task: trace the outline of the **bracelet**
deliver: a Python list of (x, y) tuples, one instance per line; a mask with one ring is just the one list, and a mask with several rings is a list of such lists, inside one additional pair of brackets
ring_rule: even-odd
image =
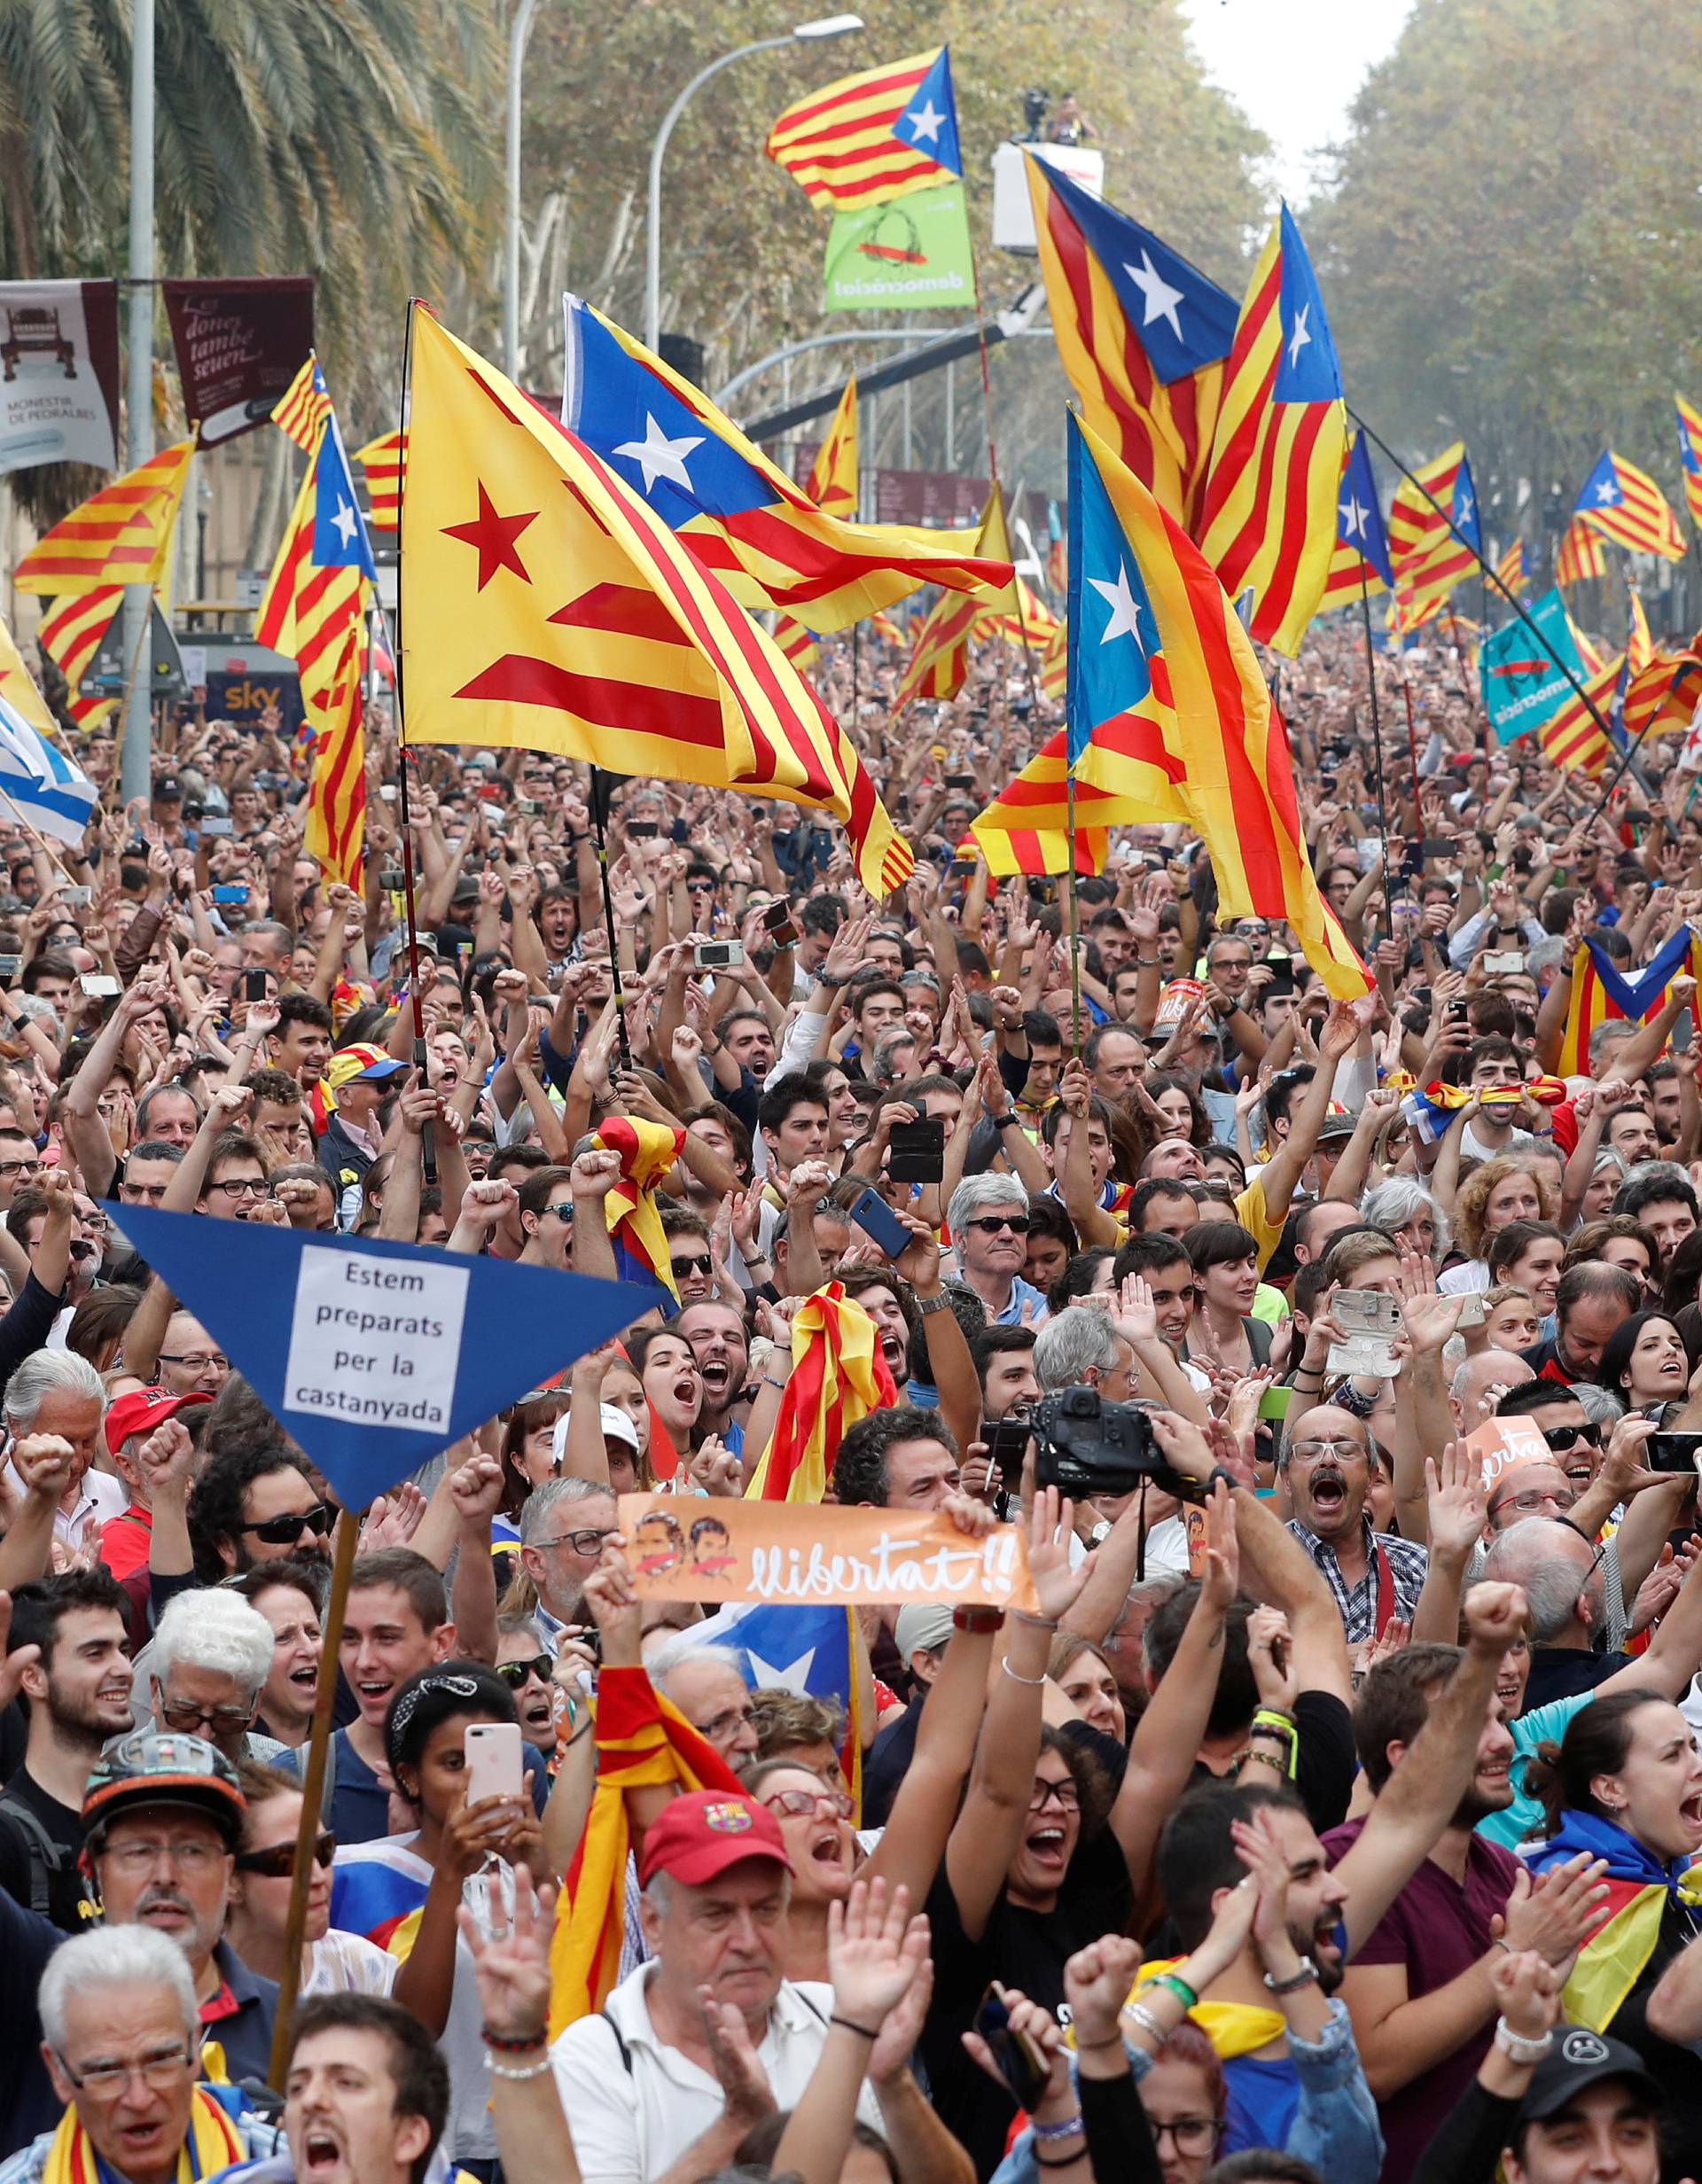
[(1277, 1728), (1285, 1736), (1291, 1736), (1295, 1732), (1296, 1724), (1292, 1714), (1278, 1709), (1261, 1705), (1255, 1710), (1253, 1723), (1255, 1730), (1261, 1726)]
[(787, 1381), (775, 1379), (765, 1375), (761, 1384), (764, 1386), (783, 1391), (789, 1384)]
[(927, 1297), (917, 1296), (916, 1299), (917, 1317), (932, 1316), (949, 1307), (950, 1300), (949, 1293), (943, 1288), (937, 1295)]
[(1003, 1626), (1004, 1611), (995, 1607), (985, 1605), (966, 1605), (955, 1607), (952, 1613), (953, 1628), (976, 1634), (988, 1634), (995, 1632)]
[(1546, 2032), (1538, 2039), (1518, 2034), (1503, 2016), (1497, 2018), (1494, 2037), (1495, 2043), (1514, 2063), (1527, 2066), (1539, 2062), (1548, 2055), (1552, 2046), (1553, 2032)]
[(871, 2030), (844, 2016), (835, 2014), (830, 2016), (828, 2022), (831, 2025), (849, 2030), (871, 2041), (878, 2038), (878, 2030)]
[(552, 2071), (552, 2065), (547, 2054), (538, 2061), (523, 2068), (511, 2068), (494, 2063), (488, 2063), (487, 2069), (490, 2078), (518, 2083), (538, 2079), (550, 2074)]
[(502, 2053), (529, 2053), (536, 2049), (548, 2047), (547, 2032), (511, 2039), (495, 2034), (487, 2028), (481, 2026), (480, 2035), (485, 2046)]
[(1151, 958), (1142, 958), (1137, 956), (1135, 959), (1136, 968), (1159, 968), (1160, 959), (1155, 956)]
[(1284, 1979), (1276, 1980), (1268, 1972), (1264, 1976), (1264, 1984), (1272, 1994), (1281, 1997), (1295, 1993), (1316, 1981), (1319, 1976), (1316, 1964), (1310, 1956), (1302, 1957), (1296, 1971)]
[(1085, 2146), (1081, 2151), (1060, 2157), (1049, 2157), (1035, 2149), (1031, 2157), (1038, 2168), (1074, 2166), (1086, 2157)]
[(1191, 2011), (1198, 2005), (1198, 1998), (1197, 1992), (1175, 1972), (1166, 1972), (1157, 1976), (1151, 1984), (1155, 1986), (1164, 1986), (1180, 2000), (1185, 2011)]
[(1051, 1618), (1024, 1611), (1016, 1611), (1015, 1619), (1028, 1626), (1055, 1632), (1058, 1626), (1057, 1618)]
[(1030, 2126), (1034, 2141), (1042, 2144), (1050, 2143), (1081, 2133), (1084, 2127), (1080, 2110), (1074, 2117), (1053, 2123), (1044, 2125), (1036, 2119), (1031, 2119)]
[(558, 1754), (571, 1749), (592, 1732), (594, 1725), (589, 1716), (582, 1726), (578, 1728), (566, 1739), (558, 1744)]
[(1249, 1747), (1240, 1754), (1237, 1765), (1237, 1774), (1245, 1764), (1259, 1762), (1271, 1766), (1285, 1781), (1287, 1776), (1287, 1766), (1285, 1759), (1274, 1752), (1255, 1750)]
[(1010, 1127), (1017, 1122), (1018, 1117), (1012, 1110), (1007, 1109), (1002, 1112), (992, 1115), (990, 1119), (995, 1128), (1000, 1129)]
[(1029, 1677), (1019, 1674), (1010, 1667), (1008, 1658), (1001, 1661), (1002, 1673), (1021, 1685), (1031, 1688), (1042, 1688), (1047, 1680), (1045, 1676)]
[(1124, 2003), (1122, 2010), (1156, 2045), (1162, 2046), (1169, 2036), (1167, 2031), (1146, 2007), (1138, 2001), (1130, 2001)]
[(1292, 1377), (1293, 1384), (1298, 1384), (1302, 1376), (1318, 1382), (1321, 1386), (1324, 1375), (1321, 1369), (1308, 1367), (1303, 1363), (1295, 1369)]

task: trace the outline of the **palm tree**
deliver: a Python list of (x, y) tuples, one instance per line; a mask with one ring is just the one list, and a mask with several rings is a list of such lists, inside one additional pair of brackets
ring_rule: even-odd
[[(161, 269), (185, 275), (312, 271), (316, 276), (316, 337), (341, 407), (377, 430), (394, 400), (402, 303), (410, 292), (436, 297), (477, 273), (488, 246), (496, 196), (492, 137), (496, 52), (491, 0), (157, 0), (157, 236)], [(0, 0), (0, 278), (93, 277), (122, 272), (128, 183), (130, 8), (123, 0)], [(60, 465), (13, 475), (38, 513), (60, 512), (78, 496)]]

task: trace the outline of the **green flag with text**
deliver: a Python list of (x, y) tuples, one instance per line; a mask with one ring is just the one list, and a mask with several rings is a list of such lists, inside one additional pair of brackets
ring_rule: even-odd
[(969, 308), (975, 299), (964, 185), (955, 182), (835, 215), (824, 259), (825, 308), (829, 311)]

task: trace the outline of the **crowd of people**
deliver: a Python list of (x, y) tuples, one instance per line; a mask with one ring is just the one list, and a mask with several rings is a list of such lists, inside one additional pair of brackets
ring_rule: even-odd
[[(730, 2175), (840, 2184), (1567, 2184), (1702, 2175), (1702, 1316), (1696, 981), (1592, 1030), (1586, 1072), (1558, 1075), (1583, 941), (1630, 978), (1702, 913), (1702, 827), (1675, 738), (1650, 745), (1612, 794), (1487, 737), (1464, 661), (1441, 644), (1382, 664), (1379, 748), (1356, 631), (1323, 625), (1281, 680), (1302, 815), (1320, 885), (1375, 979), (1362, 1002), (1332, 1002), (1280, 924), (1223, 916), (1204, 850), (1176, 829), (1116, 829), (1101, 875), (994, 880), (967, 826), (1056, 723), (1014, 651), (989, 643), (956, 703), (889, 717), (896, 670), (871, 640), (827, 645), (816, 671), (918, 856), (902, 894), (865, 896), (840, 838), (798, 808), (639, 778), (607, 800), (607, 907), (586, 769), (529, 750), (407, 752), (371, 722), (364, 893), (331, 884), (305, 851), (302, 755), (278, 728), (162, 721), (151, 800), (108, 803), (76, 854), (0, 820), (0, 1617), (1, 2184), (170, 2184), (225, 2173), (308, 2184), (696, 2184)], [(345, 1509), (125, 1231), (131, 1207), (372, 1237), (613, 1278), (619, 1187), (654, 1203), (673, 1294), (362, 1512)], [(618, 1496), (739, 1497), (768, 1455), (827, 1300), (872, 1328), (882, 1397), (823, 1452), (829, 1502), (1021, 1528), (1036, 1604), (1016, 1613), (918, 1601), (861, 1607), (844, 1687), (774, 1677), (690, 1604), (641, 1598)], [(1116, 1491), (1061, 1496), (1041, 1407), (1068, 1390), (1144, 1455)], [(299, 1960), (289, 1918), (315, 1703), (335, 1687)], [(519, 1778), (469, 1794), (488, 1726), (519, 1730)], [(322, 1645), (332, 1549), (358, 1526), (339, 1650)], [(84, 763), (111, 784), (112, 737), (92, 735)]]

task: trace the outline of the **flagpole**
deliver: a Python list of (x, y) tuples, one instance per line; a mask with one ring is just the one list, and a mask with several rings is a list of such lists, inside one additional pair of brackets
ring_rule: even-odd
[(1078, 1059), (1081, 1051), (1079, 908), (1077, 891), (1077, 849), (1074, 763), (1068, 759), (1066, 730), (1066, 778), (1067, 892), (1072, 1005), (1072, 1055)]
[(350, 1580), (363, 1513), (344, 1509), (339, 1518), (329, 1595), (324, 1615), (319, 1672), (302, 1777), (301, 1809), (294, 1846), (291, 1891), (267, 2083), (281, 2087), (290, 2052), (292, 2020), (298, 1995), (316, 1839), (319, 1833), (332, 1725), (338, 1683), (338, 1662)]
[(592, 832), (608, 935), (612, 989), (615, 1012), (616, 1035), (621, 1070), (629, 1071), (632, 1066), (625, 1017), (626, 1001), (621, 984), (619, 954), (619, 939), (613, 906), (605, 831), (607, 800), (612, 792), (613, 778), (592, 762), (590, 766), (590, 791), (589, 800)]
[(1493, 582), (1521, 623), (1528, 629), (1608, 740), (1612, 741), (1605, 721), (1585, 688), (1558, 652), (1548, 636), (1522, 605), (1471, 538), (1455, 522), (1452, 514), (1357, 412), (1349, 409), (1348, 414), (1368, 439), (1404, 477), (1417, 488), (1433, 511), (1441, 518), (1455, 538), (1472, 553), (1487, 581)]
[(1422, 841), (1423, 815), (1422, 811), (1422, 792), (1410, 682), (1403, 665), (1401, 681), (1406, 712), (1409, 755), (1413, 783), (1414, 825)]
[(1393, 909), (1387, 854), (1388, 833), (1383, 747), (1381, 743), (1379, 699), (1377, 689), (1367, 569), (1364, 556), (1361, 555), (1361, 601), (1376, 771), (1376, 787), (1379, 826), (1382, 884), (1388, 937), (1394, 937)]
[[(401, 464), (398, 472), (398, 602), (395, 651), (396, 671), (396, 726), (403, 880), (407, 917), (410, 1006), (414, 1028), (413, 1059), (420, 1084), (427, 1082), (427, 1063), (418, 958), (416, 894), (410, 818), (408, 755), (405, 745), (405, 718), (400, 578), (406, 484), (406, 464)], [(419, 300), (410, 299), (406, 312), (398, 432), (406, 430), (410, 395), (414, 316)], [(436, 1187), (437, 1169), (433, 1121), (427, 1118), (422, 1129), (422, 1174), (426, 1188)]]

